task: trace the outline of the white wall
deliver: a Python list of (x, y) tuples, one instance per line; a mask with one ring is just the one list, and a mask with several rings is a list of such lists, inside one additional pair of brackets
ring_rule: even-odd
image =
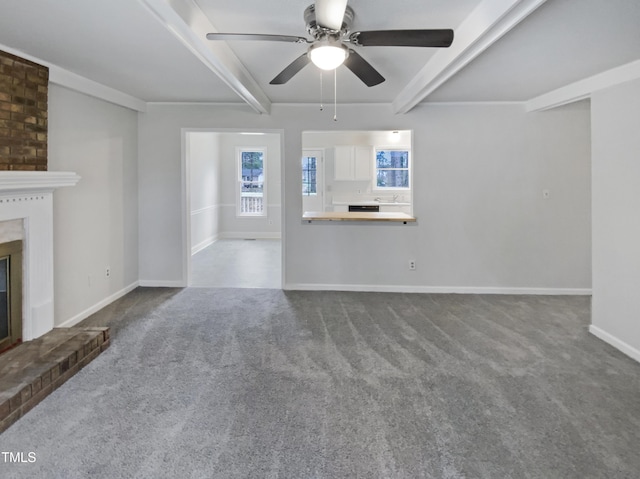
[[(338, 122), (332, 122), (331, 115), (312, 106), (273, 105), (271, 115), (256, 115), (247, 106), (180, 106), (152, 105), (140, 118), (140, 277), (170, 284), (183, 281), (180, 197), (180, 131), (181, 127), (284, 129), (283, 176), (285, 287), (429, 291), (434, 290), (528, 292), (562, 292), (589, 291), (591, 286), (590, 241), (590, 131), (588, 103), (581, 103), (546, 112), (526, 113), (521, 105), (422, 105), (403, 116), (393, 115), (389, 106), (355, 105), (343, 108)], [(303, 130), (414, 130), (414, 179), (421, 178), (414, 188), (414, 212), (418, 219), (417, 224), (309, 223), (301, 222), (300, 163)], [(407, 270), (410, 258), (418, 263), (415, 271)], [(551, 198), (542, 200), (542, 189), (550, 189)]]
[[(138, 278), (137, 147), (137, 113), (127, 109), (51, 84), (49, 88), (49, 171), (74, 171), (82, 177), (77, 186), (57, 190), (54, 195), (54, 259), (55, 325), (72, 325), (136, 286)], [(110, 276), (106, 277), (105, 270), (110, 267)]]
[(219, 237), (220, 229), (221, 179), (221, 167), (220, 134), (213, 132), (186, 132), (186, 153), (189, 159), (190, 197), (191, 253), (193, 254), (210, 245)]
[[(261, 135), (244, 135), (237, 133), (220, 133), (221, 139), (221, 190), (222, 198), (221, 225), (222, 237), (233, 238), (281, 238), (281, 138), (279, 134), (272, 133)], [(237, 147), (266, 147), (266, 195), (267, 215), (263, 217), (238, 217), (236, 207), (237, 167), (236, 151)]]
[(592, 332), (640, 361), (640, 146), (640, 79), (592, 94), (593, 224), (593, 271)]

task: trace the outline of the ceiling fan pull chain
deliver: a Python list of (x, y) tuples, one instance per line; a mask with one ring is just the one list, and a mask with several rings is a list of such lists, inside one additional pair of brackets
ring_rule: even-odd
[(334, 116), (333, 120), (337, 122), (337, 68), (333, 70), (334, 72)]
[(322, 111), (324, 110), (323, 99), (323, 71), (320, 69), (319, 68), (320, 74), (320, 111)]

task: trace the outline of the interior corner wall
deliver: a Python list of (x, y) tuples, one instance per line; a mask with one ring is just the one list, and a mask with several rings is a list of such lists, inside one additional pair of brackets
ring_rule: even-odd
[(55, 85), (49, 85), (49, 169), (53, 171), (74, 171), (82, 177), (76, 186), (60, 188), (54, 193), (54, 264), (55, 326), (69, 326), (81, 320), (136, 286), (138, 279), (138, 237), (137, 112)]
[(186, 132), (187, 154), (189, 159), (190, 197), (191, 253), (194, 254), (208, 246), (218, 239), (220, 231), (221, 180), (220, 134), (213, 132)]
[(640, 205), (640, 79), (594, 93), (592, 98), (593, 228), (593, 287), (591, 332), (640, 361), (640, 218), (639, 212)]

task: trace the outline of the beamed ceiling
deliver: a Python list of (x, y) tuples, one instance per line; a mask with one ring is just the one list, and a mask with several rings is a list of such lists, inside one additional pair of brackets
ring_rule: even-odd
[[(0, 6), (0, 48), (52, 66), (93, 81), (144, 102), (202, 102), (247, 103), (258, 112), (268, 113), (272, 103), (317, 103), (320, 99), (320, 70), (310, 64), (284, 85), (269, 85), (273, 77), (308, 48), (303, 44), (241, 41), (213, 42), (204, 38), (207, 32), (283, 34), (308, 37), (302, 15), (310, 0), (111, 0), (107, 2), (94, 0), (4, 0)], [(351, 30), (454, 28), (456, 38), (449, 49), (398, 47), (361, 47), (356, 50), (387, 79), (383, 84), (368, 88), (344, 66), (337, 69), (337, 98), (340, 103), (391, 103), (395, 112), (402, 114), (422, 102), (528, 101), (569, 84), (640, 59), (640, 1), (634, 0), (419, 0), (349, 0), (348, 5), (356, 12)], [(332, 97), (333, 73), (323, 74), (325, 100)]]

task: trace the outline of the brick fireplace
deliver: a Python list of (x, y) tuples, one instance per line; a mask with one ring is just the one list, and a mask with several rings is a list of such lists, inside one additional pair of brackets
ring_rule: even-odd
[(0, 171), (0, 239), (4, 242), (21, 240), (23, 244), (22, 339), (26, 341), (37, 338), (51, 330), (54, 325), (53, 266), (53, 193), (56, 188), (75, 185), (80, 178), (77, 174), (69, 172), (31, 171)]
[(47, 170), (48, 99), (48, 68), (0, 50), (0, 170), (29, 170), (42, 171)]
[(75, 185), (79, 178), (74, 172), (48, 172), (48, 81), (49, 71), (47, 67), (0, 50), (0, 243), (22, 242), (22, 340), (27, 341), (41, 336), (52, 329), (54, 324), (53, 291), (53, 192), (58, 187)]
[[(109, 328), (55, 328), (54, 305), (53, 197), (56, 188), (76, 185), (80, 178), (76, 173), (48, 171), (48, 68), (10, 54), (0, 51), (0, 308), (10, 317), (10, 321), (0, 322), (0, 350), (24, 342), (4, 352), (0, 361), (0, 433), (18, 420), (44, 398), (95, 357), (109, 345)], [(21, 315), (14, 319), (16, 311)]]

